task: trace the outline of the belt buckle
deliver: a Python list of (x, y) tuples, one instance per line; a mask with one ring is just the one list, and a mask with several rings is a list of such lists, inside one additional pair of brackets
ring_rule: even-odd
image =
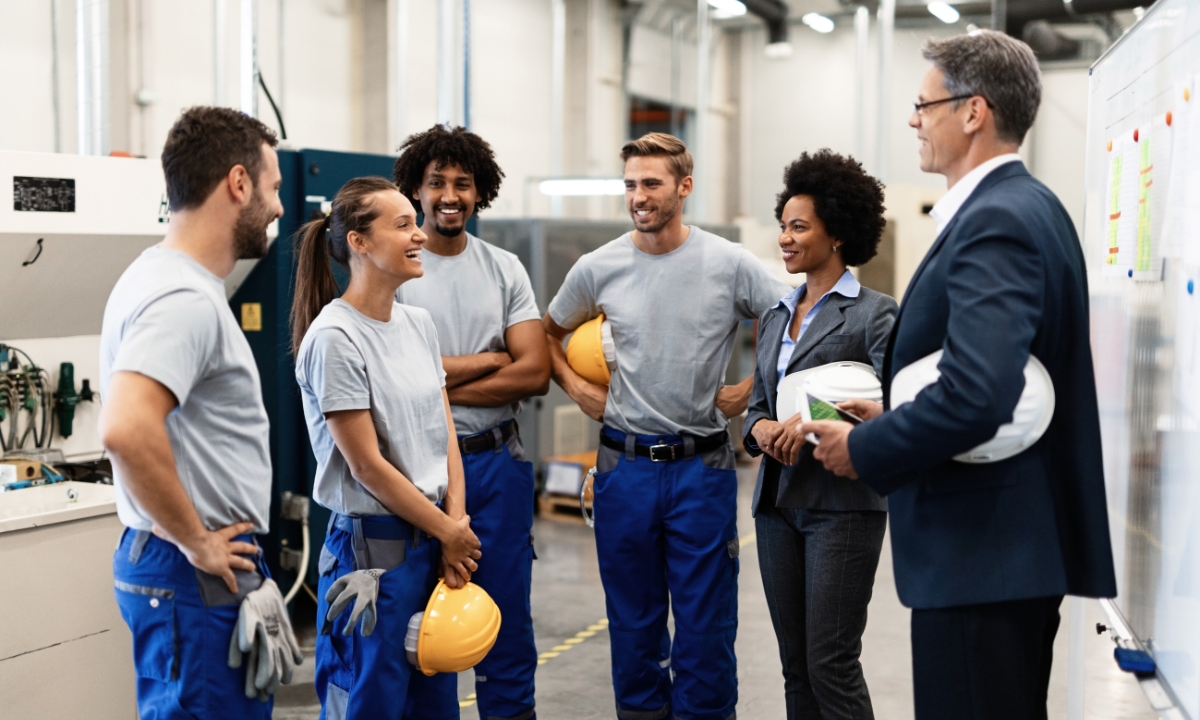
[(649, 447), (649, 456), (652, 462), (664, 462), (676, 460), (676, 449), (677, 445), (669, 444), (657, 444)]

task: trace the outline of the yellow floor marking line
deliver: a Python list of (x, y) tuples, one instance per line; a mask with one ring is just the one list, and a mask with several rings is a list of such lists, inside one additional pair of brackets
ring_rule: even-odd
[[(564, 640), (562, 644), (555, 646), (549, 651), (541, 653), (538, 657), (538, 665), (544, 665), (550, 660), (575, 647), (608, 627), (608, 620), (604, 618), (597, 621), (571, 638)], [(463, 700), (459, 702), (460, 708), (472, 707), (477, 701), (477, 695), (473, 692)]]
[[(578, 632), (571, 638), (564, 640), (562, 644), (555, 646), (549, 651), (539, 654), (537, 664), (541, 666), (565, 652), (569, 651), (589, 638), (593, 637), (599, 632), (607, 629), (609, 623), (606, 617)], [(752, 532), (740, 538), (739, 544), (742, 548), (756, 541), (756, 533)], [(461, 709), (472, 706), (477, 702), (476, 694), (472, 693), (459, 703)]]

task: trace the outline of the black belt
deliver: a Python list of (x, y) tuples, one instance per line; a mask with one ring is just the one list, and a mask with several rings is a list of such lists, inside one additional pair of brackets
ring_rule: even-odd
[[(723, 432), (705, 437), (689, 436), (693, 443), (677, 442), (664, 442), (652, 445), (636, 444), (634, 450), (636, 456), (649, 458), (652, 462), (667, 462), (686, 458), (696, 454), (700, 454), (713, 451), (725, 446), (728, 441), (728, 432)], [(621, 451), (626, 451), (625, 441), (610, 437), (607, 433), (601, 431), (600, 442), (604, 447)], [(692, 445), (691, 452), (687, 447), (688, 443)]]
[(494, 429), (480, 433), (459, 438), (458, 442), (461, 454), (466, 455), (491, 450), (496, 450), (510, 439), (517, 434), (518, 430), (516, 420), (511, 420)]

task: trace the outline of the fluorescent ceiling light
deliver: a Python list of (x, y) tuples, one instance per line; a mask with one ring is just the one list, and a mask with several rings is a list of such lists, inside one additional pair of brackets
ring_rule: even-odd
[(777, 42), (765, 45), (764, 52), (767, 58), (774, 59), (783, 59), (791, 56), (793, 52), (793, 46), (788, 42)]
[(928, 11), (944, 23), (951, 24), (957, 22), (960, 18), (960, 12), (943, 0), (933, 0), (927, 4)]
[(814, 30), (821, 33), (829, 33), (834, 29), (835, 25), (833, 20), (818, 13), (810, 12), (801, 17), (802, 22)]
[(544, 194), (550, 196), (607, 196), (624, 195), (625, 191), (624, 180), (619, 178), (613, 179), (591, 178), (563, 178), (540, 181), (539, 190)]
[(742, 16), (746, 14), (747, 10), (746, 6), (738, 0), (708, 0), (708, 4), (713, 10), (711, 17), (714, 19), (724, 19)]

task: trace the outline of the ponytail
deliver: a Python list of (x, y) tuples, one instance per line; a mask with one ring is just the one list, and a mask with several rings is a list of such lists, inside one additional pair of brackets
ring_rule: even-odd
[(296, 249), (297, 267), (294, 297), (290, 315), (292, 335), (291, 346), (293, 354), (297, 354), (307, 331), (322, 309), (341, 294), (334, 276), (330, 258), (350, 270), (350, 252), (347, 240), (348, 233), (354, 231), (365, 235), (370, 233), (370, 226), (379, 214), (372, 199), (373, 194), (382, 191), (396, 191), (396, 185), (383, 177), (364, 177), (350, 180), (339, 191), (332, 204), (331, 212), (322, 218), (313, 220), (303, 225), (299, 233), (300, 243)]

